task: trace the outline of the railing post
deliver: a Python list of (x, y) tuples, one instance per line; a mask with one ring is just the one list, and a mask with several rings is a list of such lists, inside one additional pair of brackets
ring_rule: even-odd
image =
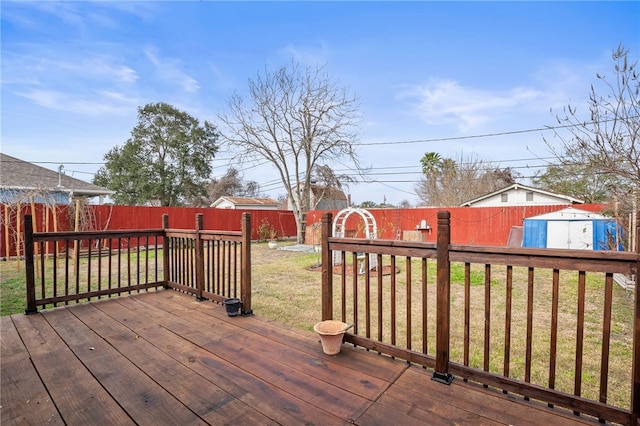
[(325, 213), (322, 217), (321, 240), (322, 264), (322, 320), (329, 320), (333, 319), (333, 269), (331, 252), (329, 249), (329, 238), (332, 237), (332, 213)]
[(163, 274), (164, 288), (166, 289), (170, 288), (168, 284), (170, 280), (170, 246), (169, 239), (167, 236), (167, 231), (169, 228), (169, 215), (165, 213), (162, 216), (163, 240)]
[(450, 211), (438, 211), (437, 243), (437, 299), (436, 350), (436, 367), (431, 380), (447, 384), (451, 384), (454, 376), (448, 372), (450, 339), (450, 265), (449, 256), (450, 234)]
[[(636, 253), (638, 256), (636, 261), (635, 278), (635, 288), (634, 295), (635, 299), (634, 312), (633, 356), (632, 365), (632, 376), (633, 380), (632, 387), (632, 413), (631, 424), (634, 425), (640, 424), (640, 335), (640, 298), (638, 294), (640, 288), (639, 284), (640, 278), (640, 228), (636, 228)], [(640, 211), (636, 212), (636, 223), (640, 222)]]
[(203, 241), (201, 237), (201, 232), (203, 229), (203, 213), (196, 213), (195, 224), (196, 227), (195, 232), (195, 264), (196, 296), (197, 300), (203, 300), (204, 282), (204, 248)]
[(24, 231), (25, 233), (25, 244), (24, 248), (25, 252), (26, 282), (27, 302), (27, 306), (25, 310), (26, 314), (36, 313), (37, 311), (35, 293), (35, 281), (34, 258), (33, 220), (31, 215), (25, 215), (24, 219), (25, 227)]
[(251, 237), (252, 233), (251, 222), (251, 216), (247, 211), (242, 214), (241, 230), (242, 234), (241, 259), (241, 287), (242, 315), (251, 315), (253, 312), (251, 302), (251, 284), (252, 280), (251, 275)]

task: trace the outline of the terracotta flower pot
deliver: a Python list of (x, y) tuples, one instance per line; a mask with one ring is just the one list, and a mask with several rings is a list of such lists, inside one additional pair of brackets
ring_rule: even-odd
[(324, 354), (332, 355), (339, 354), (345, 331), (350, 328), (350, 325), (341, 321), (331, 320), (325, 320), (315, 324), (314, 329), (320, 336)]

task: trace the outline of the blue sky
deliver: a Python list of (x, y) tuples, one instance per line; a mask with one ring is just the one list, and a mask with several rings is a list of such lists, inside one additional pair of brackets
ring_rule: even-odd
[[(358, 96), (362, 117), (358, 151), (361, 164), (372, 168), (367, 181), (348, 187), (354, 202), (419, 202), (413, 188), (420, 177), (419, 160), (425, 152), (435, 151), (446, 157), (474, 156), (500, 167), (512, 166), (526, 177), (551, 160), (542, 136), (553, 139), (551, 131), (534, 130), (555, 124), (553, 112), (570, 103), (582, 112), (596, 73), (612, 75), (611, 51), (621, 44), (630, 49), (630, 58), (638, 60), (640, 49), (640, 2), (116, 2), (1, 1), (1, 152), (56, 170), (61, 163), (68, 174), (90, 182), (108, 150), (126, 141), (137, 120), (137, 108), (151, 102), (167, 102), (199, 119), (215, 122), (232, 93), (245, 94), (248, 80), (266, 68), (280, 67), (292, 59), (305, 65), (325, 65), (332, 78)], [(264, 192), (274, 197), (285, 192), (271, 166), (245, 167), (244, 179), (257, 181)], [(215, 177), (226, 173), (231, 154), (220, 152), (213, 164)], [(331, 164), (339, 173), (349, 173), (349, 163)]]

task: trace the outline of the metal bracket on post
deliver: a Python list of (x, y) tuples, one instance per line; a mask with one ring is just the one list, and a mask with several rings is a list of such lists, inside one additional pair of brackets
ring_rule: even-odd
[(455, 377), (451, 374), (447, 373), (442, 373), (435, 371), (434, 372), (431, 380), (438, 382), (443, 384), (450, 385), (454, 378)]

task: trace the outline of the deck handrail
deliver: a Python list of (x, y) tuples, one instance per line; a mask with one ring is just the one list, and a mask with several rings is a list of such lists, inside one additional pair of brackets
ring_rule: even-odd
[(195, 295), (198, 300), (207, 299), (222, 302), (229, 298), (239, 298), (242, 302), (242, 314), (252, 314), (251, 297), (251, 215), (245, 212), (242, 216), (241, 231), (215, 230), (203, 230), (203, 214), (196, 214), (195, 230), (169, 229), (168, 215), (163, 216), (164, 237), (167, 242), (167, 254), (164, 258), (165, 269), (171, 271), (165, 279), (165, 287), (187, 292)]
[[(434, 380), (449, 383), (456, 376), (513, 393), (605, 420), (634, 425), (640, 413), (640, 303), (634, 292), (634, 308), (630, 395), (631, 407), (618, 407), (607, 402), (612, 305), (613, 273), (637, 274), (640, 266), (640, 253), (471, 246), (450, 244), (450, 215), (446, 210), (438, 213), (437, 243), (339, 238), (331, 236), (332, 215), (328, 213), (322, 217), (322, 320), (328, 320), (340, 315), (342, 321), (355, 324), (353, 330), (345, 335), (346, 342), (432, 368)], [(557, 351), (559, 279), (561, 270), (578, 274), (576, 332), (574, 393), (555, 390)], [(600, 333), (602, 337), (599, 396), (592, 399), (582, 396), (583, 338), (587, 325), (585, 321), (586, 273), (604, 274), (604, 303)], [(532, 354), (532, 330), (534, 323), (534, 285), (540, 270), (549, 271), (553, 287), (551, 315), (549, 357), (542, 362), (549, 363), (549, 381), (546, 387), (532, 382), (531, 372), (537, 359)], [(525, 294), (526, 352), (523, 379), (510, 377), (511, 328), (514, 321), (511, 305), (514, 267), (524, 269), (527, 276)], [(464, 306), (457, 318), (464, 317), (464, 335), (454, 340), (451, 321), (451, 263), (459, 263), (464, 270)], [(496, 267), (505, 266), (505, 304), (504, 347), (489, 343), (496, 326), (492, 324), (492, 297), (496, 297)], [(475, 312), (484, 326), (482, 366), (474, 367), (470, 361), (470, 321)], [(430, 351), (428, 339), (429, 315), (428, 284), (428, 262), (434, 262), (437, 274), (435, 285), (435, 352)], [(470, 310), (471, 268), (476, 265), (484, 271), (484, 313)], [(490, 364), (495, 349), (504, 350), (503, 371), (497, 372)], [(388, 256), (392, 272), (387, 281), (382, 280), (382, 256)], [(453, 343), (463, 346), (461, 360), (454, 362), (449, 359)], [(395, 277), (399, 258), (405, 269), (405, 290)], [(416, 290), (413, 268), (417, 266), (421, 288)], [(378, 258), (375, 276), (370, 269), (370, 257)], [(414, 349), (415, 333), (420, 335), (421, 350)], [(340, 252), (339, 266), (333, 265), (334, 251)], [(334, 274), (340, 275), (340, 285), (334, 286)], [(416, 326), (417, 331), (412, 329), (412, 321), (419, 322)], [(422, 310), (417, 315), (410, 312), (415, 309)], [(350, 260), (352, 269), (350, 275), (347, 266)], [(405, 317), (398, 313), (403, 308)]]
[[(39, 307), (53, 306), (163, 287), (192, 293), (200, 300), (208, 299), (221, 302), (230, 297), (239, 297), (242, 302), (242, 313), (251, 313), (251, 264), (250, 255), (251, 220), (249, 212), (242, 215), (241, 231), (203, 230), (203, 216), (200, 212), (196, 217), (195, 230), (170, 229), (168, 215), (163, 215), (162, 228), (143, 230), (70, 231), (60, 232), (33, 232), (33, 224), (31, 215), (25, 215), (25, 254), (27, 305), (24, 313), (36, 313)], [(49, 269), (44, 266), (49, 258), (52, 265)], [(53, 243), (53, 253), (47, 248)]]

